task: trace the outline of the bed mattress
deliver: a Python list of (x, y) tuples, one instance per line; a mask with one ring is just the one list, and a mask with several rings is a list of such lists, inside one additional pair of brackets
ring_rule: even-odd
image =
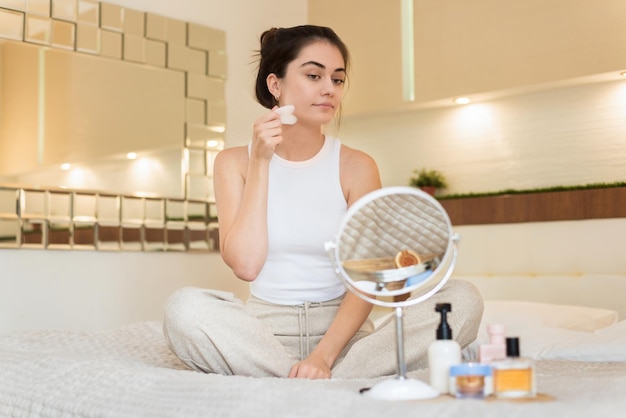
[[(550, 400), (525, 401), (483, 400), (457, 400), (447, 396), (423, 401), (384, 401), (367, 398), (359, 393), (360, 389), (375, 384), (378, 380), (302, 380), (211, 375), (191, 371), (170, 352), (165, 343), (159, 322), (140, 322), (110, 331), (92, 333), (63, 331), (22, 331), (0, 334), (0, 417), (258, 417), (318, 417), (322, 418), (354, 416), (361, 418), (388, 416), (409, 417), (536, 417), (623, 417), (626, 410), (626, 362), (599, 362), (540, 360), (536, 362), (537, 390), (550, 396)], [(410, 373), (409, 377), (426, 380), (428, 375), (426, 369)]]

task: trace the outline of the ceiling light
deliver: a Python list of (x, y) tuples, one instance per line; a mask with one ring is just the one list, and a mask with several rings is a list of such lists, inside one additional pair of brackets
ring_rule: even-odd
[(134, 152), (128, 152), (126, 156), (128, 160), (133, 160), (137, 158), (137, 154)]
[(67, 171), (71, 169), (71, 164), (69, 163), (65, 163), (61, 164), (61, 169), (65, 171)]
[(470, 103), (470, 99), (466, 97), (458, 97), (454, 99), (454, 103), (456, 104), (460, 104), (461, 105)]
[(620, 73), (621, 76), (626, 78), (626, 71), (624, 71)]
[(224, 133), (225, 131), (225, 127), (220, 125), (213, 125), (211, 126), (207, 126), (207, 129), (210, 131), (218, 133)]

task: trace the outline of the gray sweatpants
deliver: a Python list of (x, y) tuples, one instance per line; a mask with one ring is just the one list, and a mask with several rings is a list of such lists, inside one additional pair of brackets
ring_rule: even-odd
[[(294, 364), (308, 355), (321, 339), (333, 320), (343, 298), (325, 302), (288, 306), (272, 304), (253, 297), (245, 304), (230, 293), (196, 288), (183, 288), (174, 293), (167, 302), (164, 321), (164, 334), (170, 348), (185, 364), (198, 371), (231, 375), (286, 377)], [(435, 303), (452, 303), (452, 312), (448, 314), (448, 321), (453, 331), (453, 337), (463, 347), (473, 342), (476, 337), (483, 310), (482, 298), (476, 288), (468, 282), (450, 280), (442, 289), (426, 301), (403, 309), (405, 356), (408, 371), (427, 367), (427, 348), (434, 339), (440, 316), (434, 311)], [(331, 370), (334, 378), (368, 378), (393, 375), (398, 372), (397, 361), (395, 315), (391, 315), (375, 329), (371, 321), (367, 320), (339, 356)]]

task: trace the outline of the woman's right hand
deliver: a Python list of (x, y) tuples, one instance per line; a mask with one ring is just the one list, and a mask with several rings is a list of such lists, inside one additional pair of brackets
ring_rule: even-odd
[(253, 136), (251, 158), (271, 159), (277, 147), (279, 146), (283, 139), (282, 134), (282, 126), (280, 116), (274, 111), (277, 107), (276, 105), (272, 110), (255, 121), (253, 128)]

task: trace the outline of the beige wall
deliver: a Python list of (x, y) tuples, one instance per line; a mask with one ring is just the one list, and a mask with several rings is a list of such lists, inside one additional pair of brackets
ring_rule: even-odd
[[(151, 68), (118, 60), (108, 59), (52, 48), (42, 51), (39, 45), (24, 43), (0, 43), (0, 53), (3, 64), (3, 86), (8, 86), (1, 99), (5, 101), (5, 110), (0, 116), (0, 149), (0, 175), (34, 172), (42, 167), (57, 167), (65, 162), (88, 163), (116, 155), (123, 155), (130, 151), (141, 152), (179, 148), (185, 136), (185, 73), (161, 68)], [(102, 80), (116, 80), (113, 84)], [(42, 80), (37, 92), (40, 76)]]
[(168, 296), (179, 288), (187, 286), (207, 287), (234, 292), (241, 297), (247, 296), (247, 284), (234, 278), (217, 253), (152, 253), (34, 250), (23, 249), (19, 250), (0, 250), (0, 332), (10, 330), (47, 329), (101, 330), (114, 328), (136, 321), (162, 320), (163, 308)]
[(397, 107), (402, 98), (400, 35), (400, 0), (387, 1), (373, 0), (309, 0), (309, 23), (329, 26), (334, 29), (347, 45), (351, 55), (351, 67), (348, 78), (348, 87), (343, 106), (344, 115), (359, 112), (367, 112), (377, 109), (389, 109)]
[(407, 185), (414, 169), (424, 167), (440, 169), (448, 179), (449, 187), (445, 193), (485, 192), (490, 191), (622, 181), (626, 178), (626, 80), (616, 75), (615, 81), (572, 86), (513, 96), (467, 105), (374, 115), (349, 117), (343, 119), (339, 136), (343, 142), (368, 152), (378, 161), (384, 186)]
[[(577, 1), (568, 0), (503, 2), (498, 0), (451, 1), (415, 0), (416, 104), (401, 103), (400, 38), (400, 2), (310, 0), (309, 17), (311, 22), (332, 26), (346, 41), (353, 55), (351, 85), (345, 100), (345, 114), (338, 136), (346, 143), (368, 152), (379, 162), (384, 185), (406, 185), (414, 169), (426, 167), (442, 170), (451, 184), (447, 192), (460, 193), (618, 181), (626, 179), (626, 81), (618, 75), (626, 69), (626, 55), (622, 52), (626, 39), (626, 2), (621, 0)], [(465, 107), (453, 106), (451, 98), (467, 94), (475, 103)]]
[(626, 3), (621, 0), (596, 0), (592, 2), (577, 0), (529, 0), (509, 2), (494, 0), (467, 1), (463, 0), (440, 1), (434, 0), (415, 0), (417, 98), (424, 101), (482, 92), (546, 83), (611, 71), (618, 71), (626, 67), (626, 56), (622, 53), (626, 38)]
[[(497, 0), (414, 0), (416, 99), (421, 103), (452, 98), (456, 96), (520, 88), (612, 71), (626, 69), (626, 55), (622, 52), (626, 40), (626, 3), (621, 0), (574, 1), (570, 0), (530, 0), (510, 2)], [(351, 50), (354, 60), (352, 87), (346, 102), (346, 112), (378, 112), (405, 106), (401, 99), (400, 1), (384, 2), (373, 0), (352, 1), (310, 0), (309, 5), (309, 21), (313, 23), (331, 26), (344, 38)]]
[(626, 228), (626, 218), (573, 221), (461, 226), (454, 229), (460, 236), (458, 264), (452, 277), (458, 279), (466, 279), (476, 284), (484, 297), (489, 300), (522, 300), (608, 308), (618, 311), (621, 319), (626, 319), (626, 305), (623, 297), (626, 293), (626, 260), (623, 256), (623, 232)]

